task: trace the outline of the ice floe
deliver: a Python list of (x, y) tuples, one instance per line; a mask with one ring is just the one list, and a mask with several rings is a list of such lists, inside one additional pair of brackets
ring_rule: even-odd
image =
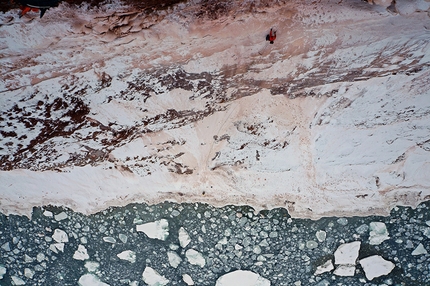
[(68, 218), (67, 214), (64, 212), (62, 212), (54, 216), (55, 220), (60, 221), (64, 220)]
[(167, 252), (169, 263), (172, 267), (177, 268), (182, 261), (182, 259), (176, 252), (170, 251), (168, 252)]
[(19, 277), (15, 276), (16, 275), (12, 275), (11, 278), (12, 285), (24, 285), (26, 284), (24, 280)]
[(122, 252), (118, 254), (117, 253), (117, 257), (121, 259), (121, 260), (125, 260), (131, 262), (131, 263), (135, 263), (136, 259), (136, 254), (135, 252), (130, 250), (127, 250)]
[(191, 276), (187, 274), (183, 274), (182, 277), (184, 282), (188, 285), (190, 286), (195, 284), (194, 283), (194, 282)]
[(66, 232), (60, 229), (55, 229), (53, 234), (52, 237), (56, 242), (61, 243), (68, 242), (68, 236)]
[(326, 232), (322, 230), (320, 230), (316, 232), (316, 236), (319, 242), (324, 242), (326, 238)]
[(56, 253), (58, 253), (58, 251), (64, 252), (64, 245), (66, 244), (62, 243), (55, 243), (50, 245), (50, 249)]
[(109, 284), (102, 282), (96, 275), (92, 274), (83, 274), (78, 281), (78, 285), (81, 286), (109, 286)]
[(313, 249), (318, 247), (318, 243), (315, 241), (311, 240), (306, 242), (306, 247), (309, 249)]
[(100, 267), (100, 263), (92, 261), (86, 261), (84, 265), (88, 272), (94, 272)]
[(115, 242), (116, 244), (116, 239), (112, 237), (103, 237), (103, 241), (114, 244)]
[(169, 280), (167, 279), (152, 268), (147, 266), (142, 274), (142, 280), (147, 284), (150, 286), (160, 286), (167, 285), (169, 282)]
[(361, 242), (359, 241), (354, 241), (354, 242), (342, 244), (338, 247), (334, 254), (335, 260), (335, 264), (340, 265), (355, 265), (357, 260), (360, 248)]
[(9, 242), (7, 242), (5, 243), (0, 247), (5, 251), (8, 252), (11, 250), (10, 247)]
[(424, 247), (422, 243), (420, 243), (414, 250), (412, 253), (412, 255), (419, 255), (428, 254), (427, 250)]
[(181, 227), (178, 232), (179, 242), (181, 247), (184, 248), (191, 242), (191, 239), (187, 231), (182, 227)]
[(4, 278), (2, 277), (6, 274), (7, 270), (6, 267), (5, 267), (2, 265), (0, 265), (0, 280)]
[(333, 273), (338, 276), (354, 276), (355, 272), (355, 265), (339, 265), (335, 270)]
[(162, 240), (166, 240), (169, 234), (169, 227), (168, 222), (165, 218), (160, 220), (156, 221), (138, 225), (136, 225), (136, 230), (139, 232), (143, 232), (150, 238)]
[(260, 276), (260, 275), (251, 271), (243, 270), (237, 270), (226, 274), (220, 277), (216, 282), (216, 286), (235, 286), (239, 285), (254, 286), (270, 286), (271, 284), (269, 280)]
[(124, 234), (119, 234), (118, 236), (122, 243), (126, 243), (128, 239), (128, 237)]
[(378, 255), (374, 255), (360, 260), (359, 262), (361, 265), (365, 273), (365, 275), (368, 280), (372, 280), (374, 278), (389, 274), (394, 268), (396, 266), (390, 261), (386, 260), (380, 256)]
[(30, 279), (32, 279), (35, 273), (34, 271), (28, 268), (25, 268), (24, 271), (24, 276)]
[(390, 238), (389, 235), (388, 231), (384, 222), (371, 222), (369, 226), (369, 243), (372, 245), (378, 245), (382, 243), (384, 241)]
[(190, 264), (197, 265), (201, 267), (204, 267), (206, 263), (205, 260), (205, 259), (201, 253), (193, 249), (188, 249), (185, 254)]
[(77, 250), (75, 252), (73, 256), (74, 259), (79, 260), (84, 260), (89, 259), (89, 254), (88, 256), (87, 250), (84, 245), (79, 245)]
[(53, 217), (53, 213), (50, 211), (45, 210), (43, 213), (44, 216), (49, 217)]
[(315, 272), (314, 271), (314, 275), (320, 275), (320, 274), (332, 271), (334, 268), (333, 264), (331, 259), (329, 260), (328, 260), (324, 263), (322, 265), (318, 266)]

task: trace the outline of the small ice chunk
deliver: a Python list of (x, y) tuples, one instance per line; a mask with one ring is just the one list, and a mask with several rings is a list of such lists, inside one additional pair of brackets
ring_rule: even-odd
[(324, 242), (326, 238), (326, 232), (322, 230), (320, 230), (316, 232), (316, 236), (319, 242)]
[(3, 279), (4, 274), (6, 274), (7, 270), (3, 265), (0, 265), (0, 280)]
[(306, 247), (309, 249), (314, 249), (318, 247), (318, 243), (315, 241), (311, 240), (306, 242)]
[(185, 254), (190, 264), (197, 265), (201, 267), (204, 267), (205, 265), (205, 259), (201, 253), (193, 249), (188, 249)]
[(329, 272), (334, 269), (334, 267), (331, 259), (329, 260), (328, 260), (323, 264), (317, 267), (316, 271), (315, 271), (314, 275), (319, 275), (326, 272)]
[(166, 219), (162, 219), (160, 220), (139, 225), (136, 226), (136, 230), (139, 232), (143, 232), (150, 238), (162, 240), (166, 240), (169, 234), (169, 227), (168, 222)]
[(34, 259), (26, 254), (24, 256), (24, 262), (27, 263), (31, 263), (35, 260)]
[(415, 248), (415, 249), (412, 253), (412, 255), (417, 255), (428, 254), (427, 250), (424, 247), (421, 243)]
[(359, 261), (365, 273), (365, 275), (368, 280), (372, 280), (374, 278), (389, 274), (394, 268), (396, 266), (390, 261), (388, 261), (382, 258), (382, 257), (378, 255), (375, 255), (362, 259)]
[(384, 241), (390, 238), (386, 226), (383, 222), (371, 222), (369, 226), (370, 233), (369, 234), (369, 240), (371, 245), (378, 245), (380, 244)]
[(119, 234), (119, 239), (120, 239), (122, 243), (126, 243), (128, 238), (125, 234)]
[(185, 248), (191, 241), (191, 239), (187, 231), (182, 227), (181, 227), (178, 232), (180, 246), (183, 248)]
[(7, 252), (9, 252), (11, 250), (10, 247), (9, 242), (4, 243), (1, 247), (1, 248)]
[(142, 219), (138, 218), (134, 218), (133, 223), (134, 224), (140, 224), (144, 221)]
[(174, 217), (181, 215), (179, 214), (181, 213), (177, 210), (173, 210), (171, 213), (171, 216)]
[(12, 284), (13, 285), (25, 285), (25, 281), (20, 278), (16, 276), (11, 276)]
[(55, 244), (51, 244), (49, 247), (50, 250), (57, 254), (58, 254), (58, 249), (53, 245)]
[(253, 254), (254, 253), (258, 255), (259, 254), (262, 252), (261, 247), (259, 245), (255, 245), (253, 248), (252, 252), (253, 250)]
[(51, 211), (45, 210), (43, 213), (44, 216), (49, 217), (53, 217), (53, 213)]
[(58, 250), (62, 252), (64, 252), (64, 243), (56, 243), (52, 245)]
[(337, 267), (333, 273), (338, 276), (354, 276), (355, 272), (355, 265), (341, 265)]
[(68, 218), (67, 214), (64, 212), (62, 212), (54, 216), (55, 220), (60, 221)]
[(114, 244), (115, 242), (116, 244), (116, 239), (112, 237), (103, 237), (103, 241)]
[(99, 268), (100, 264), (98, 262), (88, 261), (86, 262), (85, 263), (85, 268), (87, 268), (88, 272), (94, 272)]
[(330, 282), (325, 279), (322, 280), (316, 284), (314, 285), (317, 286), (330, 286)]
[(190, 286), (195, 284), (194, 283), (194, 282), (191, 276), (187, 274), (183, 274), (182, 277), (184, 282), (188, 285)]
[(216, 286), (225, 286), (238, 285), (238, 281), (240, 281), (240, 285), (255, 286), (270, 286), (271, 284), (269, 280), (262, 277), (258, 274), (251, 271), (243, 270), (237, 270), (232, 272), (231, 272), (224, 275), (218, 278), (216, 282)]
[(348, 222), (347, 218), (339, 218), (337, 221), (338, 224), (345, 226), (349, 223)]
[(130, 261), (128, 262), (135, 263), (136, 259), (136, 255), (134, 251), (128, 250), (122, 252), (118, 254), (117, 253), (117, 257), (123, 260)]
[(30, 279), (32, 279), (35, 273), (34, 271), (28, 268), (25, 268), (24, 271), (25, 278), (26, 277)]
[(269, 245), (269, 244), (266, 239), (264, 239), (258, 244), (263, 247), (268, 247)]
[(430, 228), (426, 228), (422, 230), (423, 234), (427, 237), (430, 238)]
[(335, 258), (335, 264), (347, 265), (347, 264), (351, 265), (355, 265), (357, 260), (361, 243), (360, 241), (354, 241), (354, 242), (342, 244), (338, 247), (334, 254)]
[(222, 239), (218, 241), (218, 244), (224, 245), (228, 244), (228, 241), (226, 237), (223, 237)]
[(359, 234), (363, 235), (364, 234), (368, 231), (369, 227), (367, 224), (364, 224), (360, 225), (360, 226), (356, 228), (356, 232)]
[(66, 232), (60, 229), (55, 229), (53, 234), (52, 237), (56, 242), (61, 243), (68, 242), (68, 236)]
[(43, 262), (41, 261), (45, 260), (45, 255), (42, 253), (38, 253), (36, 257), (36, 258), (38, 262)]
[(167, 252), (169, 263), (173, 268), (177, 268), (182, 261), (181, 257), (175, 252), (171, 251), (170, 251), (168, 252)]
[(78, 285), (81, 286), (108, 286), (110, 285), (103, 282), (101, 282), (99, 278), (93, 274), (83, 274), (85, 275), (81, 276), (78, 282)]
[(156, 271), (150, 267), (147, 266), (142, 274), (142, 280), (147, 284), (150, 286), (163, 286), (168, 284), (169, 282), (170, 281), (163, 276), (162, 276)]
[(79, 245), (77, 250), (75, 252), (73, 256), (74, 259), (79, 260), (84, 260), (89, 259), (89, 254), (88, 256), (87, 250), (84, 245)]

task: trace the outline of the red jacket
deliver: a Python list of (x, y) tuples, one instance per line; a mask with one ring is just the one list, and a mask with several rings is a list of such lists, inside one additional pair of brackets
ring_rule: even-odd
[(269, 41), (273, 42), (276, 38), (276, 31), (272, 33), (272, 29), (271, 28), (269, 35)]

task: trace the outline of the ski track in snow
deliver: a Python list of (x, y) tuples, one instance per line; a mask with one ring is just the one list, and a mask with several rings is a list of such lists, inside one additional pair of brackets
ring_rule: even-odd
[[(430, 169), (429, 30), (429, 2), (396, 3), (399, 15), (361, 1), (296, 1), (267, 7), (263, 4), (249, 7), (235, 2), (222, 11), (202, 10), (198, 4), (182, 3), (168, 10), (149, 13), (115, 5), (99, 9), (62, 5), (52, 9), (41, 19), (34, 13), (18, 19), (14, 10), (0, 15), (0, 111), (0, 183), (3, 187), (0, 208), (5, 213), (30, 213), (33, 206), (50, 204), (63, 205), (85, 213), (92, 213), (110, 206), (142, 201), (155, 203), (167, 200), (181, 202), (207, 202), (217, 206), (229, 204), (249, 204), (256, 208), (286, 207), (292, 216), (316, 218), (331, 215), (387, 214), (394, 205), (415, 205), (430, 198)], [(271, 26), (278, 30), (278, 38), (273, 46), (263, 40)]]

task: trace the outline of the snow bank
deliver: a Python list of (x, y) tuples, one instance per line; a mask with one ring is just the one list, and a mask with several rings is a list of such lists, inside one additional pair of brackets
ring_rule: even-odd
[[(377, 7), (352, 1), (295, 1), (254, 10), (238, 10), (211, 18), (197, 17), (198, 4), (187, 3), (180, 9), (151, 14), (114, 7), (105, 11), (63, 6), (50, 10), (42, 19), (32, 19), (31, 13), (20, 19), (11, 18), (12, 12), (1, 15), (2, 26), (0, 36), (6, 40), (1, 44), (0, 71), (7, 76), (0, 79), (0, 147), (0, 183), (3, 187), (0, 208), (5, 213), (29, 214), (35, 205), (63, 205), (85, 213), (92, 213), (108, 207), (137, 202), (158, 203), (166, 200), (180, 202), (205, 202), (218, 206), (229, 204), (247, 204), (257, 208), (286, 207), (292, 216), (316, 218), (332, 215), (386, 215), (394, 205), (415, 205), (430, 198), (429, 92), (428, 87), (430, 54), (426, 29), (428, 5), (422, 1), (397, 1), (398, 16)], [(271, 26), (278, 30), (278, 38), (272, 46), (263, 39)], [(385, 7), (389, 1), (374, 1)]]

